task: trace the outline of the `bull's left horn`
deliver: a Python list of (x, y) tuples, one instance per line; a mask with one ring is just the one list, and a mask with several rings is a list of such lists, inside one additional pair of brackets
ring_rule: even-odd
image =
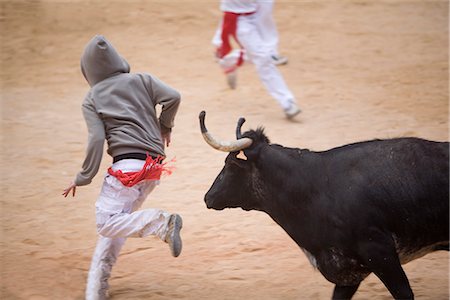
[(241, 117), (238, 121), (238, 123), (236, 129), (236, 137), (237, 139), (241, 139), (242, 137), (241, 128), (242, 126), (245, 122), (246, 121), (245, 118)]
[(208, 144), (215, 149), (226, 152), (234, 152), (242, 150), (249, 147), (252, 143), (252, 140), (248, 138), (242, 138), (235, 141), (219, 141), (210, 134), (206, 128), (205, 123), (205, 118), (206, 112), (202, 111), (199, 115), (201, 133), (202, 133), (203, 137)]

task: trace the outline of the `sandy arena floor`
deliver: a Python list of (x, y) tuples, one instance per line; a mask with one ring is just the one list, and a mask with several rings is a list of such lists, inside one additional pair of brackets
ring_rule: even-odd
[[(64, 199), (60, 194), (77, 172), (83, 160), (87, 134), (80, 106), (88, 87), (79, 69), (79, 59), (84, 46), (94, 34), (104, 34), (129, 62), (133, 70), (153, 73), (180, 91), (183, 102), (176, 120), (172, 144), (167, 153), (169, 158), (176, 157), (176, 172), (165, 179), (144, 205), (179, 212), (184, 218), (184, 251), (178, 259), (171, 258), (167, 245), (154, 238), (128, 240), (110, 279), (112, 299), (330, 299), (333, 286), (314, 270), (296, 244), (266, 214), (235, 209), (218, 212), (205, 209), (203, 196), (222, 167), (226, 154), (212, 150), (203, 141), (198, 129), (198, 112), (206, 109), (208, 129), (224, 139), (233, 139), (237, 117), (246, 116), (245, 130), (263, 125), (272, 142), (288, 146), (323, 150), (349, 143), (368, 139), (414, 136), (441, 141), (448, 140), (448, 1), (308, 1), (278, 0), (274, 12), (280, 34), (280, 51), (289, 58), (289, 64), (280, 68), (289, 86), (297, 97), (303, 112), (296, 122), (287, 122), (277, 104), (268, 94), (260, 82), (252, 65), (247, 64), (240, 70), (237, 90), (228, 90), (224, 77), (214, 59), (210, 41), (220, 17), (217, 0), (87, 1), (2, 1), (0, 22), (1, 38), (1, 177), (1, 299), (83, 299), (87, 272), (95, 243), (94, 202), (110, 159), (105, 156), (101, 171), (91, 185), (77, 189), (77, 197)], [(438, 252), (424, 257), (406, 265), (405, 269), (417, 299), (449, 299), (449, 253)], [(354, 299), (392, 299), (378, 278), (371, 275), (360, 288)]]

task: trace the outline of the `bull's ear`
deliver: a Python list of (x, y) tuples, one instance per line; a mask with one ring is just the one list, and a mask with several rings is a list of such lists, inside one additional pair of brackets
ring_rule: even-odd
[(247, 156), (245, 155), (244, 151), (240, 151), (236, 156), (236, 158), (243, 160), (247, 160)]

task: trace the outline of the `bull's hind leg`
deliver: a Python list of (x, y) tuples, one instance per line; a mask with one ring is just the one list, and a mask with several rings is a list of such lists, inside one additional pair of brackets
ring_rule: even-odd
[(413, 293), (406, 275), (402, 267), (395, 248), (394, 242), (391, 237), (379, 232), (372, 232), (367, 236), (367, 240), (359, 245), (359, 253), (364, 262), (367, 266), (384, 284), (395, 299), (414, 299)]
[(359, 286), (359, 284), (351, 286), (341, 286), (337, 285), (335, 286), (332, 298), (333, 300), (342, 299), (351, 299), (356, 292)]

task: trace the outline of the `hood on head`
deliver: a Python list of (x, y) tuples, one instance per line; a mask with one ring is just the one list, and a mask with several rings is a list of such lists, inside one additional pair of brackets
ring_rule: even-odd
[(96, 34), (86, 46), (81, 58), (81, 71), (91, 87), (97, 83), (107, 78), (123, 73), (130, 73), (130, 67), (126, 60), (122, 58), (109, 41), (104, 37)]

